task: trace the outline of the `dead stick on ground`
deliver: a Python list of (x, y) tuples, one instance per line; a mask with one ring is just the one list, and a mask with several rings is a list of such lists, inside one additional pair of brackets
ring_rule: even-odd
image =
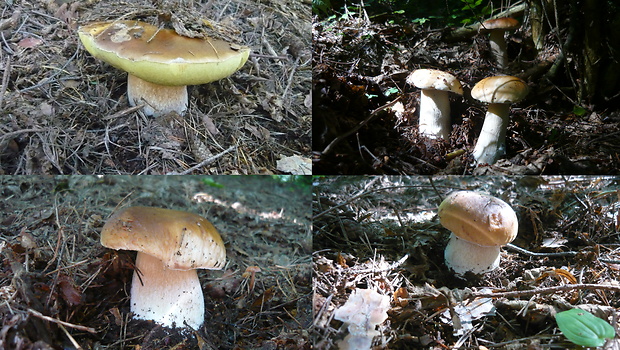
[(77, 325), (63, 321), (44, 315), (37, 311), (32, 309), (28, 309), (28, 312), (32, 315), (47, 321), (59, 324), (68, 327), (80, 330), (89, 332), (93, 334), (97, 333), (95, 329), (93, 328)]
[(238, 147), (236, 146), (232, 146), (218, 154), (208, 158), (196, 165), (179, 173), (173, 172), (166, 174), (169, 175), (186, 175), (192, 172), (193, 171), (198, 169), (215, 161), (220, 158), (224, 155), (232, 151)]
[(482, 297), (498, 298), (502, 297), (509, 298), (514, 297), (529, 296), (537, 294), (552, 294), (557, 292), (566, 291), (587, 289), (606, 290), (616, 292), (620, 292), (620, 286), (614, 285), (586, 284), (569, 284), (565, 285), (550, 287), (540, 288), (529, 290), (506, 292), (484, 293), (473, 293), (467, 298), (470, 299)]
[(369, 122), (376, 116), (377, 116), (379, 112), (388, 108), (392, 106), (401, 99), (401, 95), (394, 100), (372, 111), (368, 117), (357, 125), (357, 126), (341, 135), (337, 136), (322, 152), (323, 155), (328, 154), (332, 150), (334, 146), (347, 137), (354, 133), (358, 130), (363, 126)]
[(4, 96), (8, 87), (8, 81), (10, 76), (11, 66), (11, 56), (7, 55), (6, 63), (5, 64), (4, 73), (2, 79), (2, 84), (0, 88), (0, 108), (1, 110), (3, 104)]

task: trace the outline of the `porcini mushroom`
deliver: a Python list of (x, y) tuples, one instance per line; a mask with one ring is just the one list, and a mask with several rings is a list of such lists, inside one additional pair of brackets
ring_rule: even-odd
[(471, 92), (471, 96), (475, 99), (489, 104), (488, 108), (479, 138), (474, 148), (473, 155), (477, 164), (494, 164), (501, 157), (505, 155), (506, 151), (505, 139), (509, 118), (510, 104), (522, 100), (527, 94), (529, 89), (524, 81), (514, 76), (495, 76), (483, 79), (475, 85)]
[(196, 214), (173, 210), (149, 207), (128, 207), (113, 214), (106, 222), (101, 233), (101, 245), (114, 249), (134, 250), (138, 251), (132, 283), (131, 294), (131, 309), (136, 319), (151, 320), (168, 327), (182, 327), (186, 324), (197, 330), (204, 322), (204, 302), (202, 289), (195, 269), (221, 269), (225, 263), (226, 255), (224, 244), (219, 234), (210, 222)]
[(188, 103), (187, 85), (204, 84), (225, 78), (237, 71), (245, 64), (249, 55), (249, 47), (235, 45), (219, 39), (190, 38), (179, 35), (173, 30), (160, 28), (140, 21), (113, 21), (109, 22), (98, 22), (79, 27), (78, 34), (86, 50), (94, 56), (128, 73), (127, 91), (129, 103), (133, 106), (144, 103), (143, 113), (156, 116), (174, 111), (181, 115), (185, 113)]
[(480, 31), (482, 33), (490, 33), (489, 40), (491, 51), (497, 62), (500, 69), (504, 69), (507, 65), (508, 60), (507, 49), (507, 45), (504, 36), (505, 32), (517, 29), (520, 25), (516, 19), (508, 17), (491, 19), (485, 21), (481, 24)]
[(451, 74), (439, 70), (427, 69), (418, 69), (413, 72), (407, 77), (406, 82), (421, 89), (419, 127), (419, 133), (433, 139), (440, 138), (448, 140), (450, 133), (450, 106), (448, 92), (453, 92), (462, 95), (463, 89), (461, 84), (458, 79)]
[(514, 240), (518, 231), (518, 220), (515, 212), (507, 203), (495, 197), (473, 191), (458, 191), (452, 193), (444, 199), (440, 205), (438, 214), (441, 225), (452, 232), (444, 254), (446, 265), (458, 275), (463, 275), (468, 272), (476, 274), (482, 274), (493, 270), (499, 266), (500, 258), (500, 247)]

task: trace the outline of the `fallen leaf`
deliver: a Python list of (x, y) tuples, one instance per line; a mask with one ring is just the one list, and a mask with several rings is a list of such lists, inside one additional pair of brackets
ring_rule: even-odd
[(312, 163), (311, 159), (301, 157), (296, 155), (289, 157), (284, 157), (277, 161), (276, 165), (278, 170), (284, 172), (289, 173), (295, 175), (312, 175)]
[(43, 43), (43, 40), (36, 38), (29, 37), (23, 39), (18, 42), (18, 46), (22, 47), (23, 48), (33, 48)]

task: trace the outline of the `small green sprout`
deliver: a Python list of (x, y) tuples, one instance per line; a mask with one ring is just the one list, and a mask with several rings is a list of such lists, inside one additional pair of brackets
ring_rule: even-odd
[(569, 310), (557, 313), (555, 317), (559, 328), (568, 340), (578, 345), (589, 347), (596, 347), (603, 346), (607, 339), (615, 338), (615, 331), (613, 327), (604, 320), (593, 315), (593, 314), (583, 310), (574, 308)]

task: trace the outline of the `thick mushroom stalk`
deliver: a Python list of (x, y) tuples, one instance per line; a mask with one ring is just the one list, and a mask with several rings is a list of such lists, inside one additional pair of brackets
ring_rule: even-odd
[(186, 324), (195, 329), (201, 327), (204, 321), (204, 301), (203, 294), (196, 270), (172, 270), (167, 268), (161, 260), (147, 254), (138, 252), (136, 260), (136, 269), (133, 275), (131, 294), (131, 310), (135, 319), (152, 320), (168, 327), (182, 327)]
[(127, 94), (128, 100), (131, 106), (135, 106), (144, 103), (143, 112), (147, 115), (155, 117), (173, 112), (183, 115), (187, 109), (188, 105), (188, 95), (186, 86), (168, 86), (152, 83), (129, 74), (127, 84)]
[(509, 119), (510, 103), (514, 103), (523, 99), (528, 94), (528, 88), (526, 83), (522, 80), (516, 77), (510, 76), (495, 76), (486, 78), (477, 83), (471, 91), (472, 98), (489, 104), (488, 110), (486, 114), (481, 133), (474, 148), (473, 154), (476, 164), (494, 164), (498, 159), (506, 154), (506, 135)]
[(506, 146), (505, 142), (507, 129), (509, 121), (509, 105), (501, 103), (493, 103), (489, 105), (484, 121), (481, 133), (473, 151), (473, 155), (477, 164), (494, 164), (500, 158), (506, 154)]
[(448, 92), (453, 92), (462, 95), (463, 91), (461, 83), (452, 75), (442, 71), (430, 69), (418, 69), (413, 72), (407, 77), (406, 82), (421, 89), (419, 125), (419, 134), (434, 139), (440, 138), (448, 140), (450, 135), (450, 106)]
[(459, 238), (455, 235), (451, 234), (450, 239), (444, 251), (444, 255), (446, 266), (453, 270), (458, 275), (463, 275), (469, 271), (475, 274), (483, 274), (499, 267), (500, 259), (500, 246), (482, 246)]
[(489, 42), (491, 51), (497, 62), (499, 69), (504, 69), (507, 65), (508, 61), (507, 46), (504, 36), (506, 31), (512, 31), (516, 29), (520, 26), (519, 22), (515, 19), (507, 17), (505, 18), (491, 19), (486, 21), (481, 24), (481, 32), (490, 33)]
[(441, 138), (446, 140), (449, 139), (450, 131), (450, 108), (448, 92), (446, 91), (426, 89), (421, 91), (420, 103), (419, 132), (421, 134), (426, 135), (431, 138)]
[(507, 66), (508, 60), (507, 45), (506, 41), (504, 37), (505, 32), (503, 31), (491, 31), (489, 38), (489, 44), (491, 51), (497, 62), (498, 68), (503, 69)]

